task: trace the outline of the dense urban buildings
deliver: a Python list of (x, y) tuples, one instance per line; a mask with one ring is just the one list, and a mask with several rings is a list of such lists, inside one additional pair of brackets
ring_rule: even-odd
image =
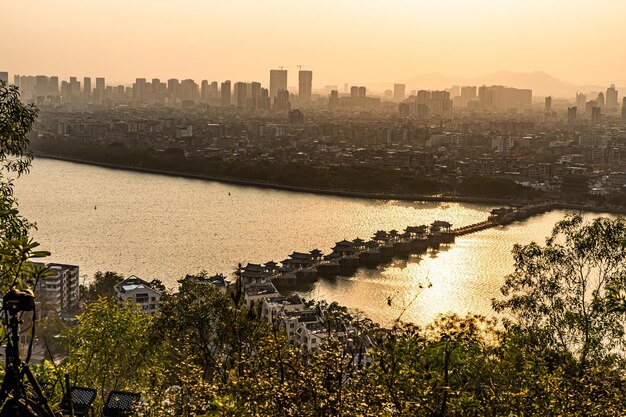
[(33, 146), (50, 153), (71, 143), (99, 146), (119, 144), (133, 151), (179, 152), (185, 156), (232, 164), (266, 163), (270, 165), (295, 163), (319, 167), (354, 166), (402, 170), (422, 178), (451, 183), (475, 176), (500, 177), (549, 193), (573, 189), (569, 185), (583, 178), (590, 194), (605, 194), (622, 191), (626, 160), (626, 104), (613, 84), (604, 91), (578, 92), (571, 98), (534, 97), (531, 90), (496, 85), (468, 86), (457, 85), (444, 90), (412, 90), (407, 95), (405, 84), (397, 84), (382, 94), (370, 92), (366, 86), (345, 84), (341, 93), (335, 86), (313, 89), (313, 71), (299, 69), (297, 94), (290, 93), (286, 68), (270, 70), (269, 89), (255, 81), (166, 80), (137, 78), (131, 86), (108, 86), (104, 77), (97, 77), (93, 86), (91, 77), (62, 79), (52, 76), (12, 76), (24, 99), (42, 108)]

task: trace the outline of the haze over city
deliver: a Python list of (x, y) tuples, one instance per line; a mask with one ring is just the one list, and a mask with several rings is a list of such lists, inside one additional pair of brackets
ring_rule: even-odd
[[(437, 74), (421, 79), (433, 83), (422, 88), (442, 88), (434, 81), (440, 76), (478, 78), (497, 71), (525, 72), (542, 71), (560, 80), (578, 85), (626, 85), (622, 69), (626, 64), (626, 52), (613, 42), (622, 38), (622, 20), (626, 12), (626, 3), (615, 0), (603, 0), (592, 2), (573, 1), (505, 0), (497, 2), (482, 0), (403, 1), (346, 1), (290, 2), (284, 0), (215, 2), (191, 1), (176, 3), (161, 1), (66, 1), (42, 2), (31, 8), (19, 2), (10, 2), (2, 7), (8, 17), (0, 28), (0, 38), (4, 40), (0, 66), (11, 73), (92, 76), (104, 76), (113, 83), (129, 84), (137, 77), (258, 80), (266, 82), (268, 68), (303, 66), (316, 72), (314, 88), (329, 84), (364, 84), (374, 88), (396, 82), (405, 82), (421, 74)], [(462, 80), (452, 80), (448, 85), (463, 84)]]

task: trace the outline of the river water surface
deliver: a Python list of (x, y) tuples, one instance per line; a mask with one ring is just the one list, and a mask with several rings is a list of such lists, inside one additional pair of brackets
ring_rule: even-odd
[[(435, 220), (447, 220), (456, 227), (485, 220), (492, 206), (460, 203), (432, 203), (370, 200), (307, 194), (222, 184), (213, 182), (110, 169), (53, 160), (38, 159), (33, 162), (31, 173), (17, 180), (15, 193), (18, 199), (21, 214), (37, 223), (38, 229), (33, 233), (44, 249), (52, 251), (50, 261), (79, 265), (83, 277), (88, 280), (97, 271), (113, 270), (126, 275), (133, 274), (146, 279), (160, 278), (171, 288), (184, 274), (200, 272), (232, 274), (238, 263), (281, 261), (294, 251), (308, 251), (316, 247), (327, 253), (335, 242), (343, 239), (368, 238), (377, 230), (402, 230), (408, 225), (428, 224)], [(459, 238), (449, 247), (371, 270), (359, 270), (355, 276), (318, 281), (291, 289), (308, 298), (327, 299), (360, 311), (385, 326), (401, 315), (403, 320), (424, 324), (444, 312), (491, 314), (491, 298), (497, 297), (506, 274), (512, 271), (511, 249), (515, 243), (543, 242), (553, 225), (566, 214), (556, 211), (505, 227), (487, 230)]]

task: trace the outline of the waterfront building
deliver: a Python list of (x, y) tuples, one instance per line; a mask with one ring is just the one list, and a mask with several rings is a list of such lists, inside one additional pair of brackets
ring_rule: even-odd
[(274, 285), (270, 282), (266, 282), (264, 283), (260, 283), (250, 284), (244, 287), (244, 301), (245, 305), (249, 308), (256, 302), (263, 302), (263, 300), (267, 298), (269, 299), (278, 298), (282, 296), (277, 290)]
[(280, 313), (288, 311), (292, 312), (297, 311), (301, 311), (305, 309), (304, 303), (300, 297), (296, 294), (289, 297), (264, 298), (262, 303), (261, 314), (262, 318), (268, 321), (269, 324), (273, 324), (277, 319)]
[[(80, 292), (79, 287), (79, 266), (54, 263), (50, 263), (45, 265), (50, 270), (50, 275), (45, 276), (40, 279), (35, 287), (36, 300), (40, 306), (42, 315), (68, 313), (75, 310), (79, 307)], [(39, 263), (35, 265), (43, 266), (44, 264)]]
[(296, 331), (303, 325), (310, 323), (314, 323), (319, 321), (319, 316), (316, 311), (308, 309), (303, 309), (301, 310), (295, 310), (291, 311), (287, 310), (281, 310), (274, 318), (275, 322), (284, 329), (288, 341), (293, 343), (295, 341)]
[(161, 292), (154, 288), (152, 284), (142, 279), (135, 276), (131, 276), (114, 286), (114, 291), (119, 304), (121, 305), (125, 302), (129, 301), (138, 305), (142, 313), (149, 314), (153, 314), (157, 312), (158, 308), (158, 304), (162, 296)]

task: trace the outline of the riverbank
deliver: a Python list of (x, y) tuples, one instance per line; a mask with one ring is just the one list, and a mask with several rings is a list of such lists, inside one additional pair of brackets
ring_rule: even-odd
[(44, 158), (121, 170), (125, 170), (152, 174), (204, 180), (244, 186), (248, 186), (303, 193), (375, 200), (390, 200), (436, 202), (452, 202), (482, 204), (513, 205), (520, 205), (527, 204), (527, 201), (517, 201), (510, 199), (462, 196), (405, 194), (385, 193), (372, 193), (344, 190), (303, 187), (282, 184), (257, 180), (251, 180), (231, 177), (192, 173), (177, 171), (142, 167), (124, 164), (108, 163), (40, 152), (33, 152), (35, 158)]

